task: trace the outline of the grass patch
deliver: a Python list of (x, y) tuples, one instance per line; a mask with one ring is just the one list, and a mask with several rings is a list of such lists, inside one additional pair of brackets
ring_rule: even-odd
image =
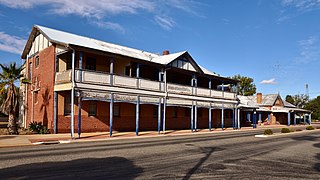
[(282, 128), (281, 131), (281, 133), (290, 133), (291, 132), (289, 128)]
[(312, 126), (308, 126), (307, 125), (306, 130), (313, 130), (316, 129)]
[(274, 132), (270, 129), (267, 129), (264, 131), (264, 135), (272, 135), (273, 133)]

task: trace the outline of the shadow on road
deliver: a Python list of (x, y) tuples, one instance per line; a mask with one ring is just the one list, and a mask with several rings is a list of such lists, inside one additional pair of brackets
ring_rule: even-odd
[(142, 168), (135, 166), (133, 162), (125, 158), (121, 157), (109, 157), (105, 158), (93, 158), (79, 159), (70, 161), (62, 162), (47, 162), (28, 164), (2, 169), (0, 171), (0, 175), (1, 179), (69, 179), (73, 178), (80, 179), (133, 179), (139, 176), (143, 172)]
[[(220, 151), (224, 149), (212, 147), (199, 147), (200, 151), (205, 154), (205, 156), (201, 158), (198, 162), (194, 167), (190, 169), (184, 177), (183, 180), (187, 180), (191, 178), (191, 177), (202, 165), (211, 155), (212, 153), (216, 151)], [(195, 146), (192, 144), (185, 144), (188, 146)]]

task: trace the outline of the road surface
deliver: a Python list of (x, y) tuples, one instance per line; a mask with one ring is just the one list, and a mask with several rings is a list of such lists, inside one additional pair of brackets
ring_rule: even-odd
[(200, 133), (180, 136), (163, 136), (148, 138), (139, 138), (110, 140), (91, 142), (11, 148), (0, 148), (0, 179), (7, 179), (131, 179), (320, 179), (320, 130), (301, 132), (265, 138), (256, 138), (253, 134), (261, 134), (262, 130), (246, 132), (241, 131), (204, 134)]

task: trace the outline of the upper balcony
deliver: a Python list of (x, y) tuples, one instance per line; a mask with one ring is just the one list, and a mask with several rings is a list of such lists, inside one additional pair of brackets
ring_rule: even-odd
[[(111, 74), (106, 72), (93, 71), (89, 70), (83, 70), (75, 69), (75, 82), (80, 83), (84, 85), (92, 85), (105, 86), (120, 87), (158, 92), (166, 92), (169, 97), (174, 94), (192, 96), (211, 98), (226, 99), (234, 100), (236, 97), (236, 93), (211, 89), (207, 88), (199, 87), (194, 87), (186, 85), (174, 83), (170, 82), (166, 83), (158, 81), (120, 75)], [(59, 72), (56, 73), (55, 84), (57, 85), (71, 82), (72, 72), (70, 69), (65, 71)]]

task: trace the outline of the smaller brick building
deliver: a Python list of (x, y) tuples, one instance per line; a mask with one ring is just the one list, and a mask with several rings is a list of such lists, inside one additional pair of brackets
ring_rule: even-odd
[(283, 100), (279, 94), (272, 94), (262, 95), (262, 93), (258, 93), (253, 96), (238, 96), (240, 103), (238, 106), (241, 112), (241, 124), (244, 126), (253, 124), (254, 126), (257, 124), (285, 124), (289, 125), (304, 124), (311, 124), (311, 112), (307, 110), (301, 109)]

